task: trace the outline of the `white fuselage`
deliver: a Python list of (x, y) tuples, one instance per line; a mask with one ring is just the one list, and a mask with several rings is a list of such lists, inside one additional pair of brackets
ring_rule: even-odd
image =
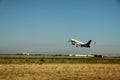
[(90, 48), (90, 44), (92, 40), (90, 40), (86, 43), (81, 42), (75, 39), (72, 39), (68, 41), (71, 42), (72, 45), (76, 45), (76, 47), (80, 46), (83, 47)]
[(74, 43), (78, 45), (81, 45), (86, 44), (75, 39), (71, 39), (71, 43)]

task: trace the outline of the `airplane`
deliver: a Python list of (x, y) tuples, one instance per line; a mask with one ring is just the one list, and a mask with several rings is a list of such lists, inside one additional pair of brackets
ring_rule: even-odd
[(81, 47), (90, 48), (90, 45), (92, 40), (90, 40), (86, 43), (81, 42), (75, 39), (72, 39), (68, 41), (71, 42), (72, 45), (76, 45), (76, 47), (81, 46)]

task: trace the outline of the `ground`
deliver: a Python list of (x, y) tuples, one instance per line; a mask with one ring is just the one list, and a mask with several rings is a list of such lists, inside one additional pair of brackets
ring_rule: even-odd
[(0, 80), (120, 80), (120, 64), (0, 64)]

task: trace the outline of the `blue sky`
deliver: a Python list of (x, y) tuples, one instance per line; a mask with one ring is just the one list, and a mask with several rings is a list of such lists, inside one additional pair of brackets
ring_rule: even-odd
[[(0, 53), (19, 53), (27, 50), (33, 53), (60, 53), (64, 54), (68, 53), (85, 53), (92, 52), (98, 54), (115, 54), (120, 55), (120, 36), (119, 38), (120, 32), (120, 1), (118, 0), (0, 0)], [(89, 49), (85, 49), (77, 48), (68, 44), (68, 40), (72, 38), (73, 38), (86, 42), (90, 39), (92, 39), (94, 43), (96, 41), (96, 45), (91, 44), (93, 46)]]

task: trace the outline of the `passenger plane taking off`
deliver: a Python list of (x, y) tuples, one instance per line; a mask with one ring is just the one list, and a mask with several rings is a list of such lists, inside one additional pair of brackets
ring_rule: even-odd
[(71, 42), (72, 45), (76, 45), (76, 47), (81, 46), (81, 47), (90, 48), (90, 45), (92, 40), (90, 40), (86, 43), (81, 42), (75, 39), (72, 39), (68, 41)]

